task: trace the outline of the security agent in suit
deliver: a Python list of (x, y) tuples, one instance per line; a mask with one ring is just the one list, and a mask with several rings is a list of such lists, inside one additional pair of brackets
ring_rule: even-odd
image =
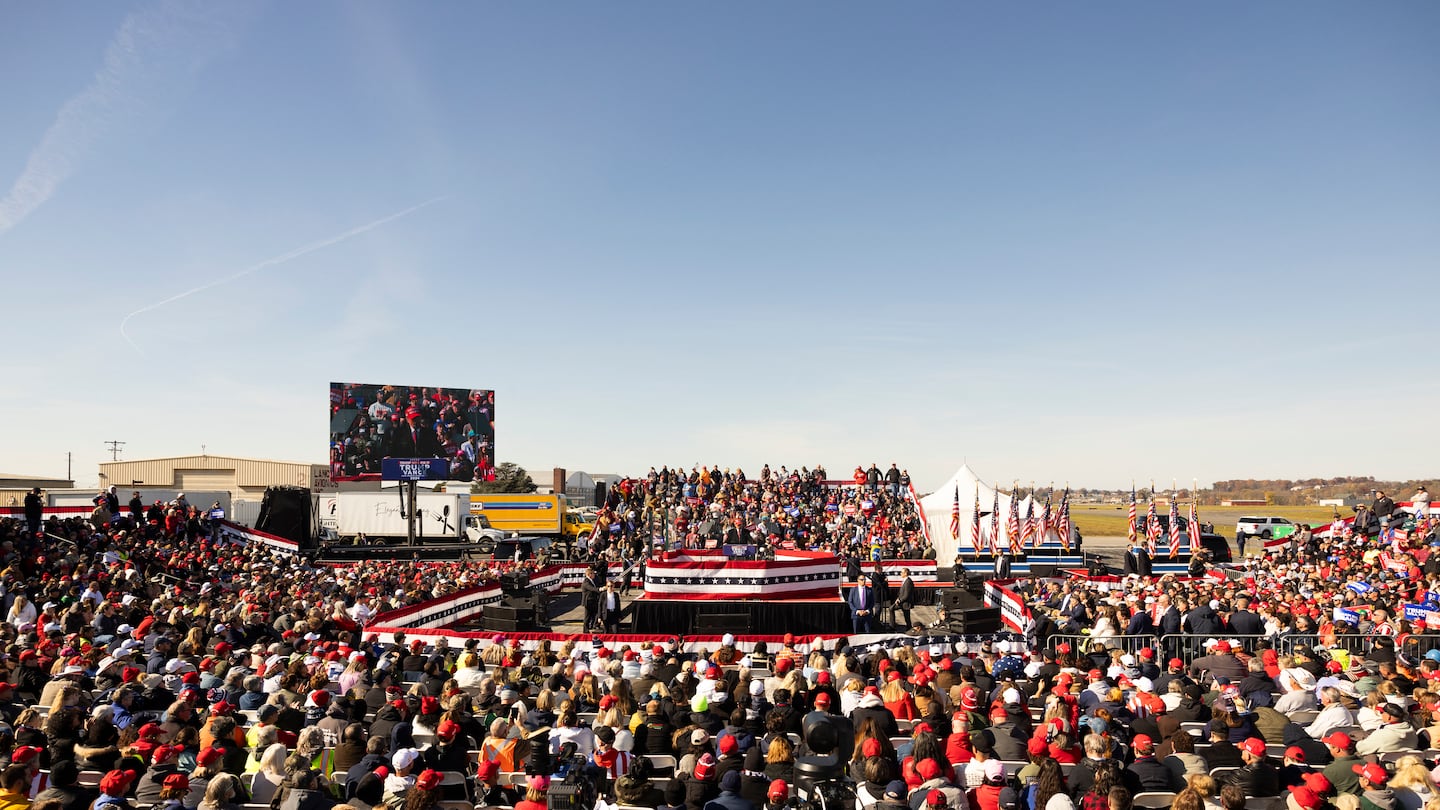
[(1010, 575), (1012, 560), (1011, 548), (1007, 545), (1000, 548), (994, 559), (994, 566), (993, 570), (996, 577), (1002, 579), (1010, 579)]
[(900, 612), (904, 618), (903, 629), (911, 628), (911, 611), (915, 602), (915, 586), (911, 576), (910, 568), (902, 568), (902, 581), (898, 589), (893, 609)]
[(1126, 575), (1134, 574), (1144, 578), (1152, 575), (1152, 562), (1148, 549), (1137, 539), (1126, 552), (1124, 560), (1124, 571)]
[(598, 625), (598, 616), (601, 604), (601, 592), (602, 588), (600, 574), (593, 567), (586, 571), (582, 584), (582, 604), (584, 611), (584, 631), (588, 632)]
[(874, 616), (877, 609), (875, 596), (867, 575), (862, 574), (848, 596), (848, 602), (852, 618), (852, 629), (855, 634), (872, 633), (874, 626)]
[[(891, 593), (886, 575), (877, 562), (874, 572), (869, 577), (872, 591), (875, 598), (876, 611), (875, 616), (876, 620), (875, 625), (880, 628), (885, 627), (887, 615), (893, 613), (893, 603), (891, 599)], [(893, 623), (893, 615), (891, 619)]]

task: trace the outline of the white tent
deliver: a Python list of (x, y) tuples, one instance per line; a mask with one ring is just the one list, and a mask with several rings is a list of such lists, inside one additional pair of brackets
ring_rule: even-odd
[[(992, 529), (990, 513), (995, 504), (996, 488), (983, 482), (967, 465), (962, 465), (951, 478), (929, 495), (921, 498), (920, 502), (937, 555), (937, 559), (943, 565), (953, 560), (957, 552), (975, 553), (972, 541), (972, 527), (977, 491), (979, 499), (981, 543), (982, 553), (988, 555), (991, 543)], [(1001, 489), (998, 499), (999, 506), (997, 546), (1007, 545), (1006, 527), (1012, 495)], [(1023, 521), (1032, 503), (1031, 497), (1027, 495), (1017, 502), (1019, 518)], [(952, 518), (957, 492), (959, 503), (959, 531), (957, 536), (951, 533)], [(1050, 546), (1059, 546), (1059, 539), (1053, 531), (1047, 530), (1042, 542)], [(1043, 503), (1033, 503), (1037, 520), (1043, 508)], [(1057, 509), (1060, 504), (1052, 502), (1052, 509)]]

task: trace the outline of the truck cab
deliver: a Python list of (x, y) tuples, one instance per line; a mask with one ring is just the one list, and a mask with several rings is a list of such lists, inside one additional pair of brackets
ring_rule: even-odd
[(582, 538), (588, 539), (594, 528), (594, 519), (588, 519), (584, 513), (576, 510), (565, 510), (563, 526), (563, 536), (576, 543)]
[(481, 552), (488, 553), (495, 549), (497, 543), (505, 539), (505, 534), (493, 528), (484, 514), (466, 516), (463, 531), (463, 540), (468, 543), (475, 544)]

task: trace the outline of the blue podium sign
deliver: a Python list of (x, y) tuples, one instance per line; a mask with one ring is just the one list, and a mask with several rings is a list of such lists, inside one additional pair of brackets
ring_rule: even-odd
[(381, 479), (388, 481), (442, 481), (448, 479), (450, 467), (447, 459), (433, 458), (405, 459), (383, 458), (381, 468)]

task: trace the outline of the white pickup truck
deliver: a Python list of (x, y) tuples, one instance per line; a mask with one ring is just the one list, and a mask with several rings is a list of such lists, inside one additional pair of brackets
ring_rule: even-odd
[(1258, 537), (1265, 540), (1286, 538), (1298, 528), (1290, 520), (1280, 517), (1240, 517), (1236, 525), (1236, 537), (1253, 538)]

